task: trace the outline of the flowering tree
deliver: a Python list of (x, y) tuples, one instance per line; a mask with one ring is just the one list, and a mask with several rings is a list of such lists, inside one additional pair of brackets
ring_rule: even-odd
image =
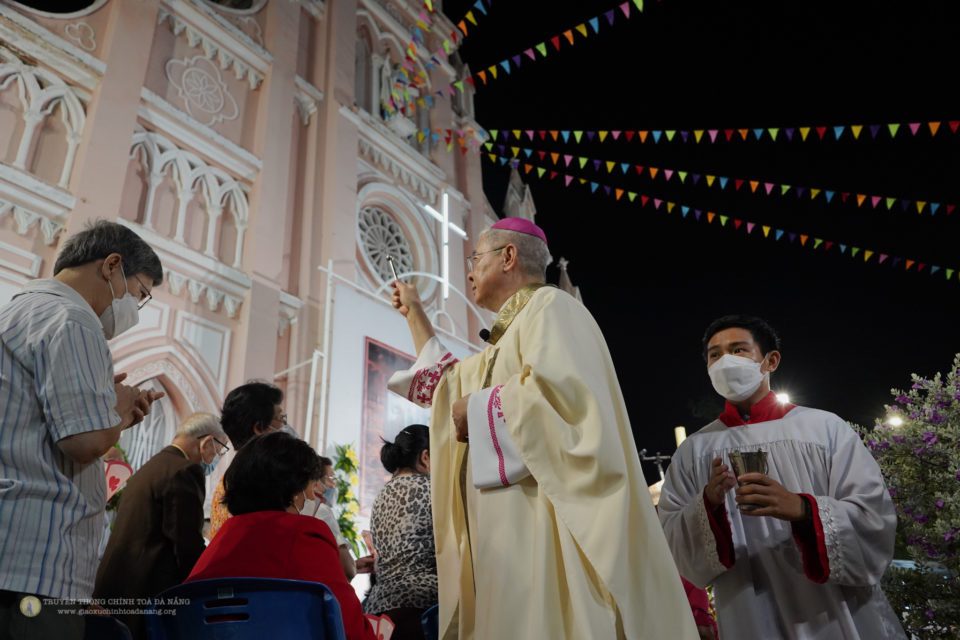
[(361, 542), (359, 533), (356, 528), (354, 520), (359, 511), (359, 502), (356, 496), (355, 489), (358, 485), (358, 459), (352, 445), (335, 445), (334, 471), (336, 476), (337, 492), (337, 499), (336, 512), (341, 533), (347, 541), (356, 557), (364, 555), (361, 548)]
[(960, 353), (945, 380), (939, 373), (929, 380), (913, 374), (911, 387), (908, 391), (892, 390), (896, 402), (886, 407), (888, 414), (886, 422), (878, 421), (873, 429), (860, 429), (864, 441), (879, 463), (896, 506), (899, 521), (897, 555), (906, 554), (916, 565), (916, 569), (892, 568), (884, 578), (884, 589), (908, 632), (915, 638), (960, 638)]

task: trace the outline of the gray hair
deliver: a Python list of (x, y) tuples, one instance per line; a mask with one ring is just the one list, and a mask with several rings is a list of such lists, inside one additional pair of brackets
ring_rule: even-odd
[(489, 228), (480, 233), (478, 243), (486, 241), (486, 246), (492, 249), (508, 244), (514, 245), (517, 249), (519, 263), (521, 272), (528, 276), (536, 278), (542, 282), (546, 282), (546, 267), (552, 263), (552, 258), (545, 242), (535, 236), (510, 230)]
[(54, 266), (54, 276), (64, 269), (81, 266), (97, 260), (105, 259), (114, 252), (121, 255), (123, 272), (128, 277), (143, 273), (153, 281), (153, 286), (159, 286), (163, 280), (163, 272), (160, 259), (152, 248), (132, 230), (120, 224), (104, 220), (98, 220), (90, 224), (82, 231), (70, 237), (64, 242)]
[(176, 436), (188, 436), (198, 438), (204, 437), (210, 435), (226, 440), (227, 437), (222, 428), (218, 417), (208, 413), (194, 413), (185, 419), (177, 429)]

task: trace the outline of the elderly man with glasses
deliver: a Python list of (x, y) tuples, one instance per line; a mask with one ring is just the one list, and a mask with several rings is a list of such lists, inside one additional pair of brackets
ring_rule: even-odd
[(144, 617), (123, 611), (142, 607), (122, 604), (123, 599), (149, 598), (172, 586), (179, 584), (187, 577), (205, 548), (202, 530), (204, 521), (205, 479), (229, 449), (226, 436), (217, 417), (206, 413), (197, 413), (189, 417), (181, 424), (171, 444), (157, 453), (132, 476), (124, 489), (115, 523), (97, 574), (94, 596), (99, 604), (126, 622), (135, 638), (147, 638)]
[(392, 304), (406, 317), (419, 358), (411, 370), (393, 375), (390, 388), (422, 406), (432, 406), (430, 430), (431, 480), (439, 588), (439, 636), (469, 639), (522, 638), (581, 639), (650, 638), (697, 639), (693, 618), (647, 491), (625, 406), (605, 340), (592, 316), (579, 301), (557, 288), (545, 286), (545, 271), (550, 259), (545, 233), (530, 220), (506, 217), (479, 236), (468, 275), (478, 305), (498, 314), (495, 323), (480, 336), (488, 343), (481, 352), (458, 363), (435, 334), (414, 286), (396, 282)]
[(119, 439), (122, 431), (142, 421), (160, 395), (123, 384), (125, 374), (116, 375), (107, 341), (137, 325), (140, 308), (163, 279), (162, 264), (153, 249), (133, 231), (115, 222), (99, 221), (65, 240), (53, 268), (53, 277), (29, 282), (0, 312), (0, 545), (0, 638), (20, 639), (50, 637), (67, 640), (82, 638), (85, 623), (68, 601), (91, 598), (104, 525), (106, 496), (103, 467), (99, 460)]

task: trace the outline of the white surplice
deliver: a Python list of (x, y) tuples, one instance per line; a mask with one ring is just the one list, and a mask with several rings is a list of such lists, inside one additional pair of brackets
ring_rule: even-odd
[[(659, 505), (660, 518), (681, 574), (698, 586), (713, 585), (721, 637), (733, 639), (815, 639), (819, 640), (905, 638), (901, 625), (878, 585), (893, 553), (897, 515), (876, 462), (849, 425), (833, 413), (798, 406), (782, 418), (730, 428), (718, 419), (687, 439), (679, 448), (668, 470)], [(743, 515), (736, 508), (734, 489), (726, 493), (725, 512), (734, 551), (733, 565), (728, 568), (721, 563), (717, 538), (704, 504), (703, 491), (710, 477), (712, 460), (719, 456), (728, 464), (731, 450), (766, 450), (770, 476), (790, 491), (815, 497), (817, 508), (815, 520), (822, 533), (819, 556), (829, 572), (821, 585), (805, 575), (803, 554), (790, 523), (776, 518)]]

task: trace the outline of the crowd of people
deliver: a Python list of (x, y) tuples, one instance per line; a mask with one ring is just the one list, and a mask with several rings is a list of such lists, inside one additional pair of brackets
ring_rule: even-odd
[[(84, 618), (63, 602), (90, 602), (99, 615), (116, 615), (136, 638), (146, 638), (148, 620), (141, 614), (110, 609), (107, 602), (154, 597), (175, 585), (216, 578), (281, 578), (323, 583), (338, 601), (347, 639), (375, 639), (369, 618), (390, 618), (395, 640), (423, 639), (422, 615), (438, 604), (438, 637), (485, 640), (497, 638), (863, 639), (906, 637), (878, 584), (892, 556), (896, 516), (877, 464), (848, 425), (834, 414), (777, 401), (769, 383), (782, 358), (779, 336), (763, 319), (728, 315), (710, 324), (701, 342), (708, 377), (727, 405), (718, 418), (681, 444), (668, 469), (656, 509), (646, 486), (624, 401), (604, 338), (589, 312), (571, 296), (544, 283), (550, 256), (544, 231), (528, 220), (507, 217), (479, 236), (468, 278), (479, 305), (498, 314), (481, 352), (460, 361), (445, 347), (431, 325), (414, 285), (393, 282), (393, 304), (407, 321), (418, 356), (414, 366), (391, 377), (389, 389), (432, 411), (429, 425), (408, 425), (382, 447), (380, 460), (391, 477), (371, 507), (369, 556), (355, 558), (337, 523), (334, 466), (288, 427), (281, 388), (253, 381), (229, 391), (219, 416), (201, 413), (185, 418), (172, 441), (129, 478), (101, 560), (105, 492), (102, 461), (125, 430), (141, 422), (161, 395), (128, 386), (114, 370), (107, 341), (132, 327), (164, 276), (159, 258), (141, 238), (122, 225), (102, 221), (65, 240), (51, 279), (29, 283), (0, 313), (0, 640), (84, 638)], [(212, 495), (209, 529), (204, 537), (205, 479), (231, 449), (236, 453)], [(763, 455), (764, 467), (734, 472), (734, 462), (746, 453)], [(371, 587), (362, 602), (350, 583), (357, 572), (371, 573)], [(713, 586), (712, 607), (703, 589)]]

